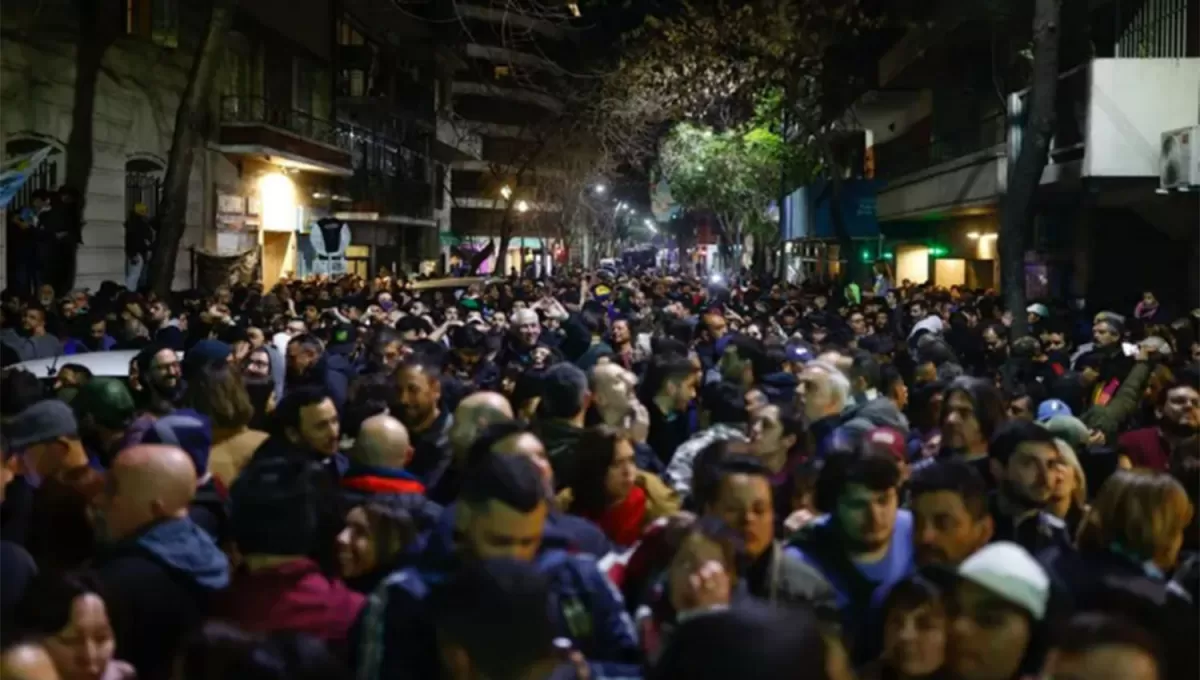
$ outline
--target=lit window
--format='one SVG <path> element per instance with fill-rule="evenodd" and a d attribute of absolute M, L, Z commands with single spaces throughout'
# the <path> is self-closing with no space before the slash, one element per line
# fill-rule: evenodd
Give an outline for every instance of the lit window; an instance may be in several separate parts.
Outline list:
<path fill-rule="evenodd" d="M 574 2 L 568 2 L 567 6 L 573 18 L 581 18 L 581 12 L 578 3 Z"/>
<path fill-rule="evenodd" d="M 494 78 L 497 80 L 505 79 L 511 76 L 511 70 L 509 66 L 505 65 L 496 65 L 494 68 Z"/>

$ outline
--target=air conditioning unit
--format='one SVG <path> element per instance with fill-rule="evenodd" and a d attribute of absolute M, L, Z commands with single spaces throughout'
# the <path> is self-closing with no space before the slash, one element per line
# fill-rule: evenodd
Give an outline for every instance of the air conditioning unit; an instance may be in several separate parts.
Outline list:
<path fill-rule="evenodd" d="M 1191 188 L 1200 188 L 1200 124 L 1162 133 L 1160 164 L 1160 190 L 1185 190 Z"/>

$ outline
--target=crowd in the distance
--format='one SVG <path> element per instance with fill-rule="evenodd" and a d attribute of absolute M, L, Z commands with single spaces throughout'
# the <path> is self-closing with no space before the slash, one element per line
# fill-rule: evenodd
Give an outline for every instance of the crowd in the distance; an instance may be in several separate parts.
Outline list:
<path fill-rule="evenodd" d="M 872 290 L 737 279 L 726 283 L 656 272 L 566 271 L 549 280 L 501 279 L 464 286 L 427 286 L 389 277 L 288 280 L 267 291 L 253 284 L 156 300 L 108 283 L 97 291 L 3 295 L 1 587 L 2 678 L 79 680 L 253 678 L 464 679 L 623 678 L 845 680 L 1193 680 L 1200 675 L 1196 501 L 1200 477 L 1199 311 L 1174 318 L 1149 292 L 1126 313 L 1032 303 L 1021 336 L 993 292 L 891 283 L 881 262 Z M 121 376 L 93 375 L 83 354 L 133 349 Z M 58 356 L 49 376 L 12 367 L 20 361 Z"/>

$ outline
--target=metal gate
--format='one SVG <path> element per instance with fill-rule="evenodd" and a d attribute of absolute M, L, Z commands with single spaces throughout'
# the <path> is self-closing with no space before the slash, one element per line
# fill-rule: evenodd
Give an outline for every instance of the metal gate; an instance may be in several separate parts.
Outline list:
<path fill-rule="evenodd" d="M 132 213 L 136 204 L 146 205 L 146 215 L 151 218 L 156 216 L 159 203 L 161 199 L 164 167 L 154 161 L 143 159 L 137 159 L 126 162 L 125 183 L 125 192 L 126 214 Z"/>

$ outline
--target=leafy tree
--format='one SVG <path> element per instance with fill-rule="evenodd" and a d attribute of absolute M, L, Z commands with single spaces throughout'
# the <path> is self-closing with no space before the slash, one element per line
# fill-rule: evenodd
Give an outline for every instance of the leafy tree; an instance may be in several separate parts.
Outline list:
<path fill-rule="evenodd" d="M 807 147 L 785 142 L 780 134 L 765 125 L 750 123 L 718 131 L 706 126 L 685 122 L 675 126 L 662 145 L 659 160 L 660 167 L 676 201 L 686 209 L 705 211 L 716 217 L 723 252 L 738 257 L 747 234 L 754 236 L 758 258 L 766 245 L 778 242 L 778 227 L 767 213 L 770 204 L 779 198 L 781 185 L 790 188 L 809 181 L 817 171 L 817 163 Z"/>

